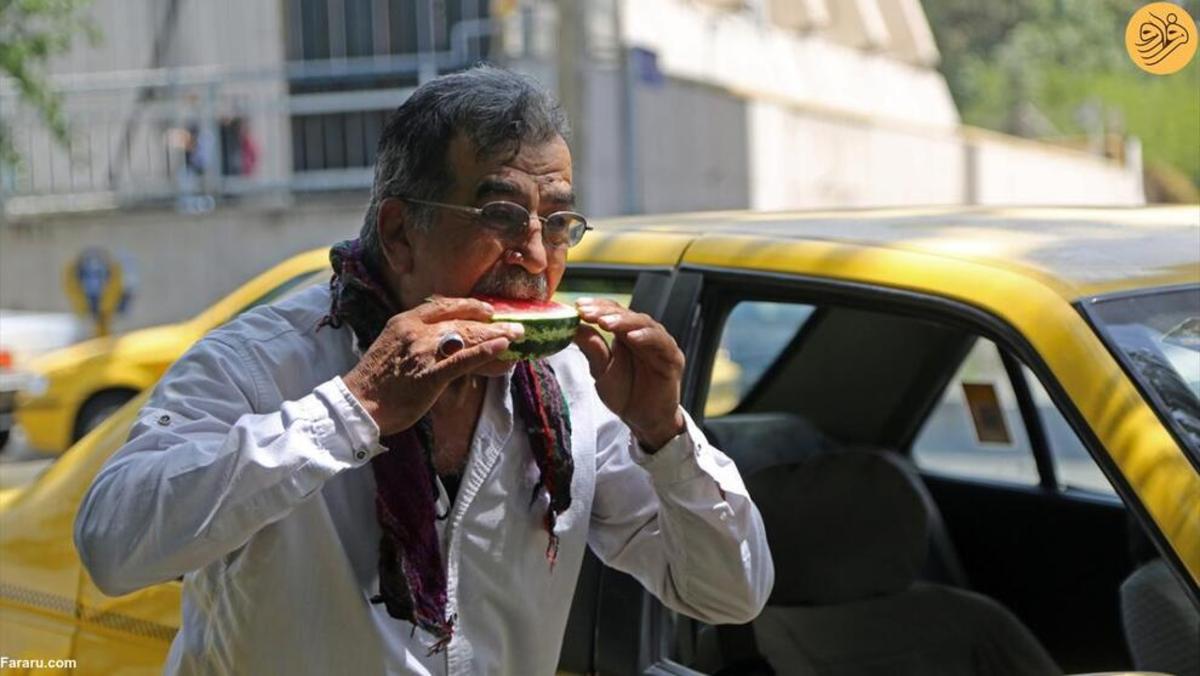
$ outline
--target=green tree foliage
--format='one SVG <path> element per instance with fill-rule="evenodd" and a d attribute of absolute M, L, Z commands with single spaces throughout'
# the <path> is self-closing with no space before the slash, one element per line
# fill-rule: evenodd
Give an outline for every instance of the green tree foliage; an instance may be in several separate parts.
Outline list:
<path fill-rule="evenodd" d="M 1200 185 L 1200 58 L 1173 76 L 1155 76 L 1139 70 L 1125 53 L 1124 36 L 1127 21 L 1144 0 L 922 0 L 942 54 L 941 69 L 946 76 L 965 123 L 1025 136 L 1052 137 L 1081 136 L 1105 131 L 1131 134 L 1140 137 L 1147 165 L 1167 164 L 1186 174 L 1194 184 Z M 1198 0 L 1177 1 L 1195 18 Z"/>
<path fill-rule="evenodd" d="M 24 102 L 34 108 L 59 142 L 66 143 L 69 133 L 60 98 L 49 86 L 46 69 L 51 57 L 68 51 L 75 36 L 82 35 L 94 43 L 100 39 L 94 23 L 84 14 L 91 0 L 0 0 L 0 74 L 9 77 L 9 86 L 14 86 Z M 4 117 L 0 117 L 0 162 L 14 163 L 18 159 L 13 145 L 11 131 Z"/>

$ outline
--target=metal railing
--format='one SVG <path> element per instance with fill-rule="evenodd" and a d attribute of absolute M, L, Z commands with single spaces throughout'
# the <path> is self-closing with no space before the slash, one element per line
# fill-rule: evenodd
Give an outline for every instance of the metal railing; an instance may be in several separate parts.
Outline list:
<path fill-rule="evenodd" d="M 470 66 L 479 59 L 475 41 L 498 30 L 495 19 L 470 19 L 453 25 L 447 51 L 280 63 L 278 67 L 244 71 L 221 67 L 194 67 L 57 76 L 53 86 L 62 94 L 71 137 L 65 146 L 57 142 L 33 111 L 20 104 L 13 83 L 0 81 L 0 114 L 7 119 L 21 163 L 15 167 L 0 167 L 0 208 L 8 215 L 173 203 L 180 211 L 205 211 L 218 202 L 256 194 L 365 189 L 371 185 L 375 146 L 385 119 L 423 79 Z"/>

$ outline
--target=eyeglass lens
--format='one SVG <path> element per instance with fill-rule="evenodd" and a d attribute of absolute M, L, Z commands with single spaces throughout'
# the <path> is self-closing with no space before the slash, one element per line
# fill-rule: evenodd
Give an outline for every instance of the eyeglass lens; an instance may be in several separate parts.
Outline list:
<path fill-rule="evenodd" d="M 508 202 L 492 202 L 481 207 L 481 215 L 486 222 L 498 228 L 507 236 L 515 239 L 523 237 L 529 226 L 530 213 L 520 205 Z M 578 215 L 568 212 L 559 212 L 542 219 L 544 240 L 551 244 L 570 247 L 580 242 L 586 230 L 585 220 Z"/>

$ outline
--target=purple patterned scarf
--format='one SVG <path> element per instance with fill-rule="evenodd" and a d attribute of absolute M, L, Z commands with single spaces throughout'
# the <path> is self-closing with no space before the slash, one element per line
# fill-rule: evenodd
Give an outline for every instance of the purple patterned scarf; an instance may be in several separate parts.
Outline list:
<path fill-rule="evenodd" d="M 371 462 L 377 485 L 376 512 L 382 532 L 379 555 L 380 594 L 370 601 L 384 604 L 391 617 L 411 622 L 437 638 L 430 654 L 443 650 L 452 637 L 455 617 L 446 617 L 446 578 L 435 525 L 437 486 L 432 460 L 434 446 L 431 420 L 427 415 L 411 428 L 380 440 L 389 452 L 378 454 Z M 550 499 L 543 523 L 549 537 L 546 555 L 552 569 L 557 553 L 558 539 L 553 530 L 557 516 L 570 507 L 570 484 L 574 469 L 570 449 L 569 409 L 550 364 L 544 360 L 519 362 L 513 371 L 511 391 L 514 407 L 524 423 L 540 477 L 530 500 L 534 503 L 544 488 Z M 388 294 L 367 265 L 359 239 L 337 243 L 329 253 L 334 272 L 331 282 L 332 302 L 330 313 L 320 323 L 337 328 L 349 323 L 361 350 L 367 350 L 382 331 L 388 319 L 396 312 Z"/>

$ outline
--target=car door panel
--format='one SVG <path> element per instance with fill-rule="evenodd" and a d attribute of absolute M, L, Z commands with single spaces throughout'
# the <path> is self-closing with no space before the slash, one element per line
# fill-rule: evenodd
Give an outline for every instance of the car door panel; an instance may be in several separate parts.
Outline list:
<path fill-rule="evenodd" d="M 632 576 L 605 566 L 589 548 L 586 552 L 573 598 L 559 661 L 559 672 L 574 673 L 636 674 L 644 667 L 645 659 L 642 655 L 643 606 L 647 601 L 647 593 Z M 571 295 L 578 290 L 603 292 L 609 286 L 615 293 L 622 282 L 628 282 L 629 308 L 649 314 L 665 324 L 681 325 L 686 332 L 686 320 L 664 321 L 663 313 L 678 281 L 675 273 L 664 270 L 636 270 L 598 265 L 579 266 L 570 271 L 559 290 Z"/>
<path fill-rule="evenodd" d="M 1077 497 L 1043 489 L 975 481 L 923 473 L 923 478 L 939 507 L 973 590 L 999 600 L 1020 617 L 1039 638 L 1066 671 L 1108 670 L 1118 666 L 1131 667 L 1121 632 L 1117 590 L 1133 568 L 1126 545 L 1127 516 L 1124 507 L 1116 500 Z"/>

